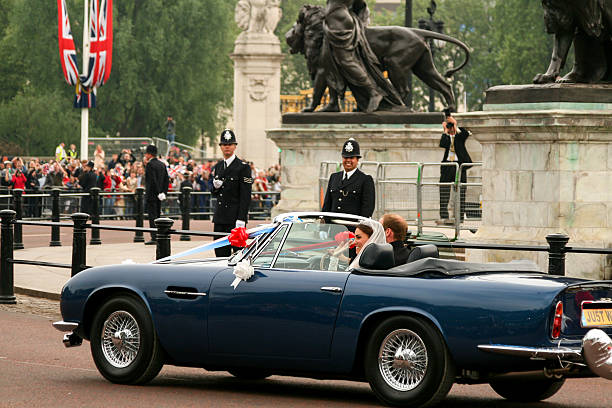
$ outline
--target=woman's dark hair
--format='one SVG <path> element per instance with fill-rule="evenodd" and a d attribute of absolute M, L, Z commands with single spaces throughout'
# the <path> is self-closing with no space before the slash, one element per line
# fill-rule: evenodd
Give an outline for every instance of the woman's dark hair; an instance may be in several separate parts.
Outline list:
<path fill-rule="evenodd" d="M 368 237 L 372 236 L 373 232 L 373 228 L 368 225 L 361 223 L 355 227 L 359 229 L 367 235 L 368 235 Z"/>

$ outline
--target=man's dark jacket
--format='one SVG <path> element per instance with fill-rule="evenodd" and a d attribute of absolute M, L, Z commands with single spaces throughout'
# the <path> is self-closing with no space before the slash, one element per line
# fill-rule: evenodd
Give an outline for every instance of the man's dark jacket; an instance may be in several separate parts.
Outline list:
<path fill-rule="evenodd" d="M 322 209 L 323 212 L 333 212 L 351 214 L 367 217 L 371 217 L 375 207 L 375 187 L 372 177 L 357 169 L 349 179 L 343 182 L 344 170 L 331 175 L 329 181 Z"/>
<path fill-rule="evenodd" d="M 395 266 L 402 265 L 406 263 L 408 259 L 409 255 L 411 251 L 402 241 L 394 241 L 390 243 L 393 247 L 394 257 Z"/>
<path fill-rule="evenodd" d="M 162 192 L 166 194 L 168 193 L 169 179 L 166 166 L 161 161 L 156 158 L 152 158 L 147 164 L 145 170 L 145 178 L 146 200 L 149 201 L 158 200 L 157 196 Z"/>
<path fill-rule="evenodd" d="M 96 187 L 97 185 L 97 177 L 96 173 L 92 170 L 88 170 L 90 171 L 85 171 L 80 175 L 79 180 L 79 184 L 84 192 L 89 192 L 91 188 Z"/>
<path fill-rule="evenodd" d="M 465 128 L 459 127 L 459 133 L 456 134 L 454 138 L 454 148 L 457 159 L 460 166 L 465 163 L 472 163 L 472 160 L 465 146 L 466 141 L 470 134 Z M 444 133 L 441 137 L 439 146 L 445 149 L 442 162 L 450 162 L 449 158 L 451 145 L 451 136 Z M 454 182 L 456 169 L 452 166 L 441 166 L 441 172 L 440 181 L 445 182 Z M 464 166 L 462 174 L 462 180 L 464 183 L 465 172 L 470 166 Z"/>
<path fill-rule="evenodd" d="M 212 195 L 217 198 L 217 206 L 214 213 L 213 222 L 219 224 L 235 225 L 236 220 L 248 221 L 248 212 L 251 201 L 251 193 L 253 181 L 250 166 L 237 157 L 235 157 L 230 166 L 224 169 L 225 165 L 225 160 L 220 160 L 212 169 L 211 176 L 223 181 L 223 185 L 218 189 L 212 187 Z"/>

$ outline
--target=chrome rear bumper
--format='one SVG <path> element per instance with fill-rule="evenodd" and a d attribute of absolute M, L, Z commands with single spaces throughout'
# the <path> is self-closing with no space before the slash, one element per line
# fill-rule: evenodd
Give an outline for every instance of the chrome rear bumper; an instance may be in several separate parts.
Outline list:
<path fill-rule="evenodd" d="M 604 331 L 597 329 L 592 329 L 583 338 L 581 348 L 562 347 L 554 348 L 543 348 L 496 344 L 488 345 L 479 345 L 477 349 L 487 352 L 498 354 L 528 358 L 534 360 L 550 360 L 561 361 L 586 365 L 596 375 L 600 377 L 612 380 L 612 340 Z"/>
<path fill-rule="evenodd" d="M 582 350 L 579 348 L 543 348 L 519 346 L 503 345 L 493 344 L 495 345 L 479 345 L 477 349 L 484 351 L 499 354 L 515 356 L 529 358 L 533 360 L 555 360 L 560 359 L 579 362 L 583 361 Z"/>

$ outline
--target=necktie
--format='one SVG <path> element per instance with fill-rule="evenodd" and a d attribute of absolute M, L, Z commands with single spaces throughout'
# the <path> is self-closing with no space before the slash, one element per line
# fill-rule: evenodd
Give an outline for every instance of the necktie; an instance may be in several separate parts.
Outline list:
<path fill-rule="evenodd" d="M 223 164 L 223 169 L 224 171 L 227 167 L 227 163 L 224 159 Z"/>
<path fill-rule="evenodd" d="M 347 181 L 348 177 L 347 178 L 347 174 L 345 171 L 342 181 L 343 183 Z"/>

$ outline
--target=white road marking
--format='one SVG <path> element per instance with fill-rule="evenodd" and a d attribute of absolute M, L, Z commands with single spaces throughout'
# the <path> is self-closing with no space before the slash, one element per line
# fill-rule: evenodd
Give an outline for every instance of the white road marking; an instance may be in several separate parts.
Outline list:
<path fill-rule="evenodd" d="M 48 364 L 29 362 L 25 361 L 11 360 L 5 357 L 0 357 L 0 360 L 4 360 L 8 362 L 12 362 L 18 364 L 37 366 L 46 367 L 58 368 L 65 369 L 81 371 L 91 372 L 95 372 L 98 370 L 92 369 L 81 368 L 73 367 L 69 367 L 58 365 L 52 364 Z"/>

